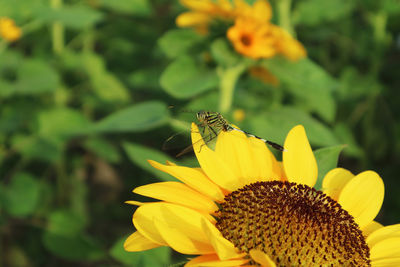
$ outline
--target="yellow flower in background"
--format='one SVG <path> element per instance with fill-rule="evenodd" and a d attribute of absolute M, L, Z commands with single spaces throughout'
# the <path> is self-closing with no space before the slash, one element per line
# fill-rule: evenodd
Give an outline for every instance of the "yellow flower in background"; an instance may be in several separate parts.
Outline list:
<path fill-rule="evenodd" d="M 303 46 L 288 33 L 283 29 L 270 23 L 272 16 L 272 9 L 268 1 L 264 0 L 256 0 L 252 6 L 243 0 L 234 0 L 233 3 L 228 0 L 220 0 L 216 1 L 208 0 L 181 0 L 181 4 L 191 10 L 183 13 L 177 17 L 176 22 L 179 27 L 193 27 L 200 33 L 204 34 L 208 32 L 209 25 L 214 21 L 219 20 L 230 22 L 234 25 L 227 30 L 227 36 L 230 41 L 237 52 L 245 56 L 256 59 L 265 58 L 270 58 L 278 54 L 283 55 L 291 60 L 297 60 L 306 56 L 306 52 Z"/>
<path fill-rule="evenodd" d="M 383 202 L 384 188 L 383 181 L 376 172 L 368 171 L 355 175 L 344 169 L 338 168 L 331 170 L 325 177 L 323 183 L 324 192 L 313 189 L 317 179 L 317 164 L 303 127 L 298 125 L 290 131 L 285 141 L 282 162 L 278 162 L 262 141 L 253 137 L 248 138 L 240 131 L 221 132 L 218 137 L 215 151 L 208 148 L 203 141 L 196 125 L 192 123 L 192 142 L 200 168 L 192 168 L 176 165 L 169 162 L 165 165 L 153 161 L 149 161 L 152 166 L 173 176 L 182 182 L 161 182 L 138 187 L 133 192 L 162 201 L 145 203 L 133 201 L 127 202 L 139 206 L 132 217 L 136 231 L 126 239 L 124 246 L 127 251 L 141 251 L 161 246 L 168 246 L 180 253 L 197 256 L 189 261 L 185 266 L 376 266 L 400 266 L 400 224 L 384 227 L 373 221 Z"/>
<path fill-rule="evenodd" d="M 235 121 L 240 122 L 244 120 L 246 116 L 246 114 L 244 110 L 242 109 L 235 109 L 232 114 Z"/>
<path fill-rule="evenodd" d="M 234 3 L 234 16 L 235 18 L 240 17 L 250 18 L 259 22 L 264 23 L 268 22 L 271 20 L 272 16 L 272 9 L 268 1 L 264 0 L 257 0 L 253 5 L 249 5 L 246 1 L 242 0 L 235 0 Z"/>
<path fill-rule="evenodd" d="M 21 29 L 17 26 L 15 24 L 13 20 L 9 18 L 3 17 L 1 18 L 0 19 L 0 37 L 10 42 L 13 42 L 17 40 L 21 37 L 22 33 Z"/>
<path fill-rule="evenodd" d="M 278 28 L 272 24 L 266 23 L 261 23 L 256 20 L 249 18 L 240 17 L 235 21 L 235 25 L 228 29 L 227 36 L 233 45 L 236 51 L 244 55 L 255 59 L 262 58 L 268 58 L 273 57 L 277 53 L 276 46 L 276 37 L 278 34 Z"/>
<path fill-rule="evenodd" d="M 185 12 L 179 15 L 176 19 L 176 24 L 180 27 L 191 27 L 195 28 L 198 32 L 203 33 L 207 33 L 209 23 L 214 19 L 218 18 L 227 19 L 231 18 L 233 15 L 233 9 L 232 5 L 229 0 L 220 0 L 216 1 L 208 0 L 180 0 L 181 4 L 192 11 Z"/>

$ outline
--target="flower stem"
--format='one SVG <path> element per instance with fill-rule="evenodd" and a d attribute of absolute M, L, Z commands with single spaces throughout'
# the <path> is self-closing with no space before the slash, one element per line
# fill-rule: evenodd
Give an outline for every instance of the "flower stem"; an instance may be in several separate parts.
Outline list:
<path fill-rule="evenodd" d="M 229 112 L 232 105 L 234 88 L 240 76 L 247 68 L 247 64 L 241 63 L 237 65 L 226 69 L 221 69 L 223 68 L 218 69 L 218 73 L 220 78 L 219 89 L 220 87 L 220 93 L 219 110 L 221 113 L 225 113 Z"/>
<path fill-rule="evenodd" d="M 293 37 L 295 33 L 292 26 L 291 21 L 291 0 L 281 0 L 277 1 L 277 6 L 279 17 L 279 25 L 287 31 L 288 31 Z"/>
<path fill-rule="evenodd" d="M 52 48 L 54 53 L 56 54 L 60 54 L 63 52 L 64 48 L 64 25 L 60 22 L 57 21 L 52 24 Z M 58 9 L 62 6 L 63 2 L 62 1 L 64 0 L 51 0 L 51 7 L 54 9 Z"/>

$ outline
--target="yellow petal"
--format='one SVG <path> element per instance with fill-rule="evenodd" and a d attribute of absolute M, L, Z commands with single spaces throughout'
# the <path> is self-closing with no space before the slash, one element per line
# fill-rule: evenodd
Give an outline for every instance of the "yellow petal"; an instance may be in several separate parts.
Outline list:
<path fill-rule="evenodd" d="M 250 261 L 247 259 L 237 259 L 221 261 L 218 256 L 217 254 L 210 254 L 208 255 L 202 255 L 195 258 L 194 258 L 185 264 L 185 267 L 202 267 L 200 266 L 207 267 L 226 267 L 241 266 Z"/>
<path fill-rule="evenodd" d="M 127 251 L 132 252 L 148 250 L 154 248 L 161 246 L 160 244 L 155 243 L 148 239 L 143 236 L 143 235 L 136 231 L 128 237 L 124 243 L 124 249 Z"/>
<path fill-rule="evenodd" d="M 138 232 L 139 232 L 146 238 L 155 243 L 161 244 L 166 246 L 167 244 L 162 237 L 156 228 L 154 222 L 153 218 L 161 217 L 159 215 L 161 211 L 161 202 L 153 203 L 144 205 L 139 207 L 135 212 L 132 220 L 134 225 Z"/>
<path fill-rule="evenodd" d="M 205 12 L 211 10 L 214 6 L 214 4 L 209 0 L 180 0 L 179 2 L 184 6 L 190 9 L 198 11 L 203 11 Z"/>
<path fill-rule="evenodd" d="M 146 204 L 150 202 L 144 203 L 146 202 L 142 202 L 130 200 L 128 201 L 123 202 L 126 204 L 137 206 L 141 206 Z"/>
<path fill-rule="evenodd" d="M 341 168 L 335 168 L 328 172 L 325 176 L 323 180 L 322 186 L 324 193 L 331 197 L 333 199 L 337 201 L 340 193 L 343 188 L 354 176 L 351 172 L 345 169 Z"/>
<path fill-rule="evenodd" d="M 353 178 L 345 185 L 339 196 L 338 201 L 342 206 L 346 210 L 354 217 L 357 224 L 362 228 L 371 222 L 375 218 L 379 211 L 383 202 L 384 194 L 384 185 L 380 176 L 376 173 L 372 171 L 364 171 Z"/>
<path fill-rule="evenodd" d="M 399 257 L 400 253 L 400 237 L 392 237 L 383 240 L 377 243 L 371 248 L 370 253 L 370 258 L 372 262 L 378 260 L 396 257 Z"/>
<path fill-rule="evenodd" d="M 214 253 L 214 249 L 209 243 L 205 243 L 196 239 L 192 238 L 183 232 L 176 228 L 171 227 L 167 224 L 160 221 L 154 220 L 154 224 L 161 235 L 166 242 L 171 248 L 180 253 L 185 254 L 201 254 Z"/>
<path fill-rule="evenodd" d="M 361 229 L 364 236 L 367 237 L 372 233 L 381 228 L 384 227 L 383 225 L 375 221 L 372 221 Z"/>
<path fill-rule="evenodd" d="M 185 12 L 181 14 L 176 18 L 176 25 L 179 27 L 189 27 L 201 25 L 206 24 L 210 21 L 210 17 L 206 14 L 201 13 L 197 12 Z"/>
<path fill-rule="evenodd" d="M 161 200 L 182 205 L 187 206 L 194 209 L 204 211 L 208 213 L 211 213 L 217 210 L 218 208 L 214 202 L 209 198 L 188 187 L 188 186 L 179 182 L 160 182 L 158 183 L 154 183 L 138 187 L 133 190 L 134 193 Z"/>
<path fill-rule="evenodd" d="M 199 132 L 198 128 L 196 124 L 192 123 L 192 131 L 191 131 L 193 147 L 194 150 L 199 163 L 201 167 L 209 178 L 218 185 L 223 188 L 229 191 L 233 191 L 238 188 L 238 178 L 232 170 L 216 153 L 206 146 Z"/>
<path fill-rule="evenodd" d="M 206 220 L 210 220 L 205 215 L 192 209 L 179 205 L 163 202 L 140 206 L 135 212 L 133 220 L 136 229 L 146 237 L 152 240 L 157 238 L 163 242 L 174 248 L 181 248 L 181 244 L 192 244 L 194 245 L 183 250 L 181 250 L 182 253 L 195 254 L 208 254 L 214 252 L 209 240 L 203 229 L 201 222 L 203 217 Z M 170 228 L 171 232 L 165 233 L 169 230 Z"/>
<path fill-rule="evenodd" d="M 393 258 L 389 258 L 377 260 L 372 261 L 372 266 L 375 267 L 396 267 L 400 266 L 400 257 L 391 257 Z"/>
<path fill-rule="evenodd" d="M 220 158 L 233 170 L 238 178 L 238 187 L 241 187 L 253 181 L 258 178 L 258 171 L 255 165 L 252 153 L 247 136 L 243 133 L 237 130 L 233 130 L 228 132 L 221 132 L 218 137 L 215 151 Z"/>
<path fill-rule="evenodd" d="M 217 254 L 220 260 L 225 260 L 232 259 L 236 258 L 241 257 L 245 254 L 240 254 L 231 242 L 223 237 L 219 230 L 215 227 L 212 223 L 205 219 L 202 219 L 202 226 L 204 231 L 209 239 Z"/>
<path fill-rule="evenodd" d="M 280 169 L 276 160 L 274 156 L 271 152 L 267 147 L 264 142 L 254 137 L 250 137 L 249 140 L 253 156 L 253 159 L 255 163 L 255 168 L 258 172 L 256 179 L 250 182 L 263 181 L 280 180 Z"/>
<path fill-rule="evenodd" d="M 269 21 L 272 17 L 272 9 L 269 3 L 270 2 L 268 2 L 264 0 L 257 0 L 253 5 L 253 16 L 254 18 L 264 22 Z"/>
<path fill-rule="evenodd" d="M 182 166 L 167 166 L 156 162 L 151 160 L 147 161 L 155 168 L 165 172 L 173 176 L 195 190 L 209 197 L 213 200 L 217 201 L 221 201 L 224 199 L 224 195 L 221 191 L 219 187 L 208 178 L 201 169 L 184 167 Z"/>
<path fill-rule="evenodd" d="M 252 259 L 259 264 L 264 267 L 273 267 L 277 266 L 275 264 L 270 258 L 267 254 L 260 250 L 255 249 L 251 249 L 249 253 Z"/>
<path fill-rule="evenodd" d="M 284 144 L 285 152 L 283 152 L 283 162 L 285 173 L 289 182 L 294 182 L 300 184 L 304 184 L 312 187 L 315 185 L 318 174 L 318 170 L 317 163 L 307 138 L 305 130 L 302 125 L 298 125 L 291 129 L 286 139 Z"/>
<path fill-rule="evenodd" d="M 380 242 L 385 239 L 387 239 L 391 237 L 400 237 L 400 224 L 396 224 L 394 225 L 393 225 L 382 227 L 373 232 L 367 237 L 366 241 L 370 248 L 372 248 L 376 244 Z"/>
<path fill-rule="evenodd" d="M 219 157 L 227 164 L 239 180 L 240 176 L 241 178 L 241 173 L 239 164 L 240 164 L 238 156 L 237 158 L 237 153 L 233 144 L 236 141 L 232 139 L 237 138 L 231 134 L 227 132 L 222 131 L 218 136 L 217 141 L 215 147 L 215 151 L 218 156 Z"/>

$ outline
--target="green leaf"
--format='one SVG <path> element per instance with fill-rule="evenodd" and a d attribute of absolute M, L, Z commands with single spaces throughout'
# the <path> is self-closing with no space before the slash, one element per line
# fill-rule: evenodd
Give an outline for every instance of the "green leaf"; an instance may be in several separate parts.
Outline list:
<path fill-rule="evenodd" d="M 97 132 L 137 132 L 146 131 L 160 126 L 166 123 L 168 119 L 169 114 L 166 105 L 160 102 L 152 101 L 147 102 L 143 102 L 118 111 L 110 115 L 96 123 L 93 129 Z"/>
<path fill-rule="evenodd" d="M 102 249 L 100 248 L 99 244 L 86 234 L 81 234 L 73 236 L 68 236 L 46 231 L 42 237 L 42 241 L 46 249 L 55 255 L 63 259 L 78 261 L 93 261 L 102 259 L 106 256 Z"/>
<path fill-rule="evenodd" d="M 37 17 L 43 21 L 47 23 L 60 22 L 66 27 L 78 30 L 81 30 L 86 28 L 93 27 L 97 23 L 101 21 L 103 17 L 102 13 L 91 8 L 86 6 L 67 6 L 63 6 L 63 7 L 56 9 L 49 7 L 44 7 L 37 10 Z"/>
<path fill-rule="evenodd" d="M 142 252 L 137 253 L 133 252 L 129 252 L 125 251 L 123 245 L 127 237 L 128 236 L 120 238 L 116 241 L 110 250 L 110 255 L 116 260 L 126 265 L 133 266 L 141 266 L 142 257 Z"/>
<path fill-rule="evenodd" d="M 293 20 L 295 24 L 302 24 L 311 26 L 318 25 L 324 22 L 329 22 L 336 21 L 343 18 L 350 16 L 354 9 L 356 5 L 356 1 L 340 0 L 318 1 L 320 0 L 303 0 L 298 4 L 293 12 Z"/>
<path fill-rule="evenodd" d="M 13 83 L 0 79 L 0 97 L 5 98 L 7 98 L 15 94 L 16 93 L 15 86 L 14 88 Z"/>
<path fill-rule="evenodd" d="M 213 58 L 218 64 L 219 65 L 226 67 L 231 67 L 238 64 L 239 60 L 241 59 L 238 53 L 235 52 L 225 38 L 219 38 L 214 41 L 211 45 L 211 53 Z"/>
<path fill-rule="evenodd" d="M 278 57 L 271 59 L 262 61 L 262 65 L 280 80 L 283 84 L 287 85 L 287 89 L 294 95 L 303 100 L 307 103 L 309 107 L 320 115 L 327 121 L 332 122 L 334 118 L 336 110 L 335 101 L 331 93 L 338 87 L 337 81 L 332 78 L 325 70 L 308 59 L 303 59 L 296 62 L 292 62 Z"/>
<path fill-rule="evenodd" d="M 123 237 L 116 242 L 110 250 L 110 254 L 113 258 L 122 263 L 129 266 L 141 266 L 145 267 L 168 266 L 170 262 L 170 258 L 171 250 L 169 247 L 160 247 L 145 251 L 137 252 L 128 252 L 124 250 L 123 245 L 127 237 Z"/>
<path fill-rule="evenodd" d="M 320 122 L 313 118 L 308 114 L 300 110 L 289 107 L 282 107 L 265 113 L 253 116 L 249 121 L 253 132 L 251 133 L 266 139 L 282 144 L 291 128 L 301 123 L 305 127 L 308 139 L 312 144 L 320 146 L 326 146 L 337 145 L 339 142 L 331 130 Z"/>
<path fill-rule="evenodd" d="M 343 123 L 337 123 L 334 128 L 334 132 L 340 141 L 342 143 L 347 145 L 346 150 L 343 152 L 347 155 L 349 155 L 358 158 L 362 158 L 364 155 L 365 157 L 364 152 L 355 139 L 354 134 L 349 126 L 348 126 Z"/>
<path fill-rule="evenodd" d="M 36 94 L 55 91 L 59 85 L 59 78 L 57 72 L 47 63 L 43 61 L 34 59 L 36 60 L 24 60 L 21 66 L 18 67 L 17 74 L 17 81 L 15 84 L 15 93 L 26 95 L 27 94 Z"/>
<path fill-rule="evenodd" d="M 162 74 L 160 82 L 165 91 L 177 98 L 189 98 L 206 91 L 216 87 L 218 83 L 218 78 L 215 71 L 208 70 L 206 67 L 199 66 L 199 64 L 192 58 L 184 56 L 177 59 L 170 64 Z"/>
<path fill-rule="evenodd" d="M 175 58 L 186 53 L 193 46 L 203 39 L 199 34 L 192 30 L 188 29 L 175 29 L 167 32 L 158 40 L 158 44 L 166 55 L 171 58 Z"/>
<path fill-rule="evenodd" d="M 87 132 L 91 126 L 91 122 L 78 111 L 73 109 L 61 107 L 49 110 L 45 110 L 39 113 L 37 118 L 38 132 L 39 136 L 45 137 L 56 140 L 62 140 L 78 134 L 82 134 Z"/>
<path fill-rule="evenodd" d="M 154 89 L 159 91 L 161 89 L 160 87 L 159 78 L 162 72 L 162 69 L 155 66 L 150 67 L 152 68 L 143 68 L 135 71 L 130 74 L 128 78 L 128 81 L 131 86 L 136 88 L 141 87 L 146 89 Z"/>
<path fill-rule="evenodd" d="M 0 3 L 0 17 L 10 17 L 14 19 L 23 20 L 30 19 L 30 18 L 35 11 L 43 6 L 45 1 L 41 0 L 31 1 L 33 0 L 21 0 L 17 1 L 13 0 L 1 0 Z"/>
<path fill-rule="evenodd" d="M 18 173 L 12 177 L 11 182 L 4 189 L 4 202 L 3 204 L 8 213 L 12 215 L 12 216 L 21 217 L 27 216 L 33 213 L 37 207 L 38 202 L 40 197 L 40 186 L 37 178 L 27 173 Z"/>
<path fill-rule="evenodd" d="M 97 156 L 102 158 L 110 162 L 114 163 L 118 163 L 121 159 L 120 155 L 118 151 L 113 145 L 102 138 L 90 138 L 86 140 L 84 144 L 85 148 L 91 151 L 97 155 Z"/>
<path fill-rule="evenodd" d="M 99 4 L 105 7 L 121 13 L 128 14 L 144 16 L 147 16 L 151 15 L 152 11 L 151 4 L 148 0 L 126 0 L 122 1 L 108 0 L 99 0 Z"/>
<path fill-rule="evenodd" d="M 83 65 L 87 72 L 89 76 L 92 85 L 98 97 L 105 101 L 116 102 L 125 102 L 129 101 L 130 97 L 128 90 L 119 80 L 118 78 L 106 69 L 105 64 L 103 58 L 96 54 L 92 53 L 85 53 L 82 55 Z"/>
<path fill-rule="evenodd" d="M 172 162 L 176 161 L 165 154 L 158 151 L 138 144 L 125 142 L 123 146 L 129 158 L 133 163 L 147 171 L 154 174 L 158 178 L 163 181 L 177 181 L 175 178 L 164 172 L 158 170 L 153 167 L 149 164 L 147 160 L 153 160 L 158 162 L 164 164 L 167 160 Z"/>
<path fill-rule="evenodd" d="M 89 236 L 82 232 L 87 223 L 85 218 L 77 214 L 67 210 L 58 210 L 50 214 L 47 229 L 42 236 L 42 240 L 46 248 L 55 255 L 65 259 L 74 260 L 97 260 L 105 257 L 104 253 L 96 242 Z"/>
<path fill-rule="evenodd" d="M 318 166 L 318 177 L 317 182 L 315 186 L 316 189 L 319 190 L 321 189 L 323 179 L 328 172 L 333 169 L 337 167 L 338 159 L 341 152 L 346 145 L 336 145 L 338 146 L 333 146 L 319 149 L 313 152 L 316 158 Z"/>
<path fill-rule="evenodd" d="M 67 236 L 74 236 L 79 234 L 83 230 L 86 225 L 86 221 L 83 217 L 76 214 L 68 210 L 58 210 L 51 213 L 48 218 L 49 218 L 47 230 L 52 233 Z"/>
<path fill-rule="evenodd" d="M 50 162 L 54 162 L 58 161 L 61 157 L 62 153 L 62 143 L 58 142 L 54 142 L 54 141 L 44 137 L 40 137 L 32 135 L 28 135 L 16 134 L 11 139 L 12 148 L 28 159 L 37 159 Z"/>

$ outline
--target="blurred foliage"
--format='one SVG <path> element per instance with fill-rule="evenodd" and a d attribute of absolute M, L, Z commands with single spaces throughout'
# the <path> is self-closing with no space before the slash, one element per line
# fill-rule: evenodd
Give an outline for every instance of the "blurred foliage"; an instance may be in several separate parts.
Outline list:
<path fill-rule="evenodd" d="M 185 9 L 176 1 L 156 0 L 0 0 L 0 17 L 11 17 L 23 32 L 21 39 L 11 43 L 0 39 L 0 266 L 166 266 L 184 261 L 185 257 L 162 247 L 142 253 L 128 253 L 123 250 L 123 240 L 135 230 L 131 222 L 132 208 L 122 202 L 133 198 L 131 191 L 134 187 L 156 181 L 173 180 L 170 176 L 150 167 L 145 160 L 174 161 L 175 151 L 161 151 L 162 143 L 174 133 L 184 131 L 178 150 L 190 144 L 188 125 L 195 117 L 179 111 L 206 109 L 218 111 L 219 94 L 217 89 L 225 79 L 239 75 L 230 109 L 225 115 L 233 123 L 250 132 L 282 144 L 289 129 L 297 124 L 303 124 L 316 154 L 320 170 L 319 179 L 330 169 L 339 164 L 355 173 L 372 168 L 383 177 L 387 190 L 384 206 L 378 218 L 384 225 L 400 221 L 400 181 L 397 177 L 400 154 L 399 86 L 400 52 L 400 3 L 396 0 L 370 1 L 318 0 L 272 1 L 275 24 L 290 26 L 308 51 L 308 58 L 293 63 L 282 58 L 254 61 L 242 57 L 236 53 L 224 35 L 202 36 L 189 29 L 176 29 L 174 18 Z M 279 81 L 278 85 L 266 84 L 238 66 L 260 66 L 269 70 Z M 244 121 L 235 121 L 231 112 L 236 109 L 242 109 L 246 112 Z M 194 164 L 189 153 L 181 162 Z M 281 8 L 283 4 L 292 5 L 290 9 Z"/>

